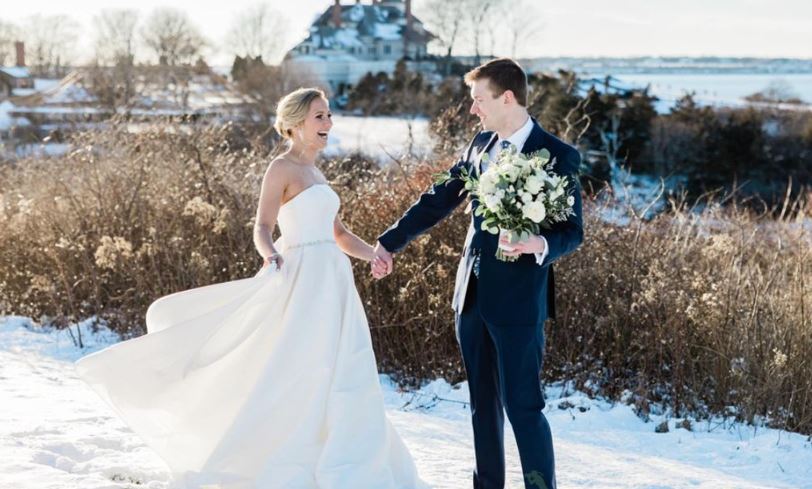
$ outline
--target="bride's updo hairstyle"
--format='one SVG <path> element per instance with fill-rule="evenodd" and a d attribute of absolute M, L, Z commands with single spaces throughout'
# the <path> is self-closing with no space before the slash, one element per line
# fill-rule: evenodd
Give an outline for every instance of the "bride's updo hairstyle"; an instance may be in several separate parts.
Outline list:
<path fill-rule="evenodd" d="M 290 140 L 293 135 L 293 129 L 302 124 L 305 120 L 309 111 L 312 101 L 319 97 L 329 104 L 326 94 L 320 88 L 300 88 L 286 95 L 278 102 L 276 110 L 276 119 L 274 125 L 275 130 L 284 138 Z"/>

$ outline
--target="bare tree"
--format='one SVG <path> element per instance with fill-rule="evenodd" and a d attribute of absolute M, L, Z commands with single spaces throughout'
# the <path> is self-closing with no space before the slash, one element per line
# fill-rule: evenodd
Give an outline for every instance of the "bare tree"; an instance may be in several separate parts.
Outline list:
<path fill-rule="evenodd" d="M 96 56 L 101 64 L 119 65 L 124 64 L 132 65 L 135 57 L 136 37 L 136 26 L 138 22 L 138 12 L 134 10 L 122 9 L 106 9 L 94 17 L 95 43 Z"/>
<path fill-rule="evenodd" d="M 416 12 L 423 20 L 428 30 L 436 36 L 436 43 L 445 50 L 445 75 L 449 74 L 452 52 L 460 37 L 466 0 L 427 0 L 415 6 L 420 9 Z"/>
<path fill-rule="evenodd" d="M 14 42 L 18 40 L 19 35 L 18 28 L 13 24 L 0 20 L 0 66 L 3 66 L 11 64 L 15 61 L 15 51 Z"/>
<path fill-rule="evenodd" d="M 114 109 L 129 105 L 134 96 L 135 76 L 134 64 L 136 43 L 136 26 L 138 22 L 138 14 L 135 10 L 118 9 L 102 10 L 94 19 L 96 61 L 86 72 L 88 88 L 92 91 L 103 105 Z"/>
<path fill-rule="evenodd" d="M 53 15 L 45 16 L 37 14 L 28 18 L 24 24 L 23 37 L 26 44 L 26 55 L 28 63 L 35 74 L 50 76 L 63 76 L 66 72 L 67 65 L 73 60 L 75 46 L 78 39 L 79 24 L 69 17 L 62 15 Z"/>
<path fill-rule="evenodd" d="M 519 50 L 524 46 L 538 40 L 542 31 L 542 19 L 537 2 L 529 0 L 517 0 L 503 5 L 502 11 L 499 17 L 501 24 L 506 27 L 507 39 L 511 57 L 516 58 L 519 54 Z"/>
<path fill-rule="evenodd" d="M 463 12 L 464 25 L 471 27 L 465 30 L 467 34 L 475 55 L 475 64 L 479 64 L 481 60 L 483 36 L 483 33 L 487 32 L 487 25 L 493 20 L 490 16 L 495 14 L 502 6 L 506 0 L 464 0 Z"/>
<path fill-rule="evenodd" d="M 271 8 L 268 4 L 262 3 L 249 8 L 238 15 L 234 20 L 226 38 L 226 45 L 235 55 L 244 57 L 253 58 L 261 57 L 264 61 L 272 63 L 281 58 L 282 51 L 286 43 L 288 21 L 281 13 Z"/>
<path fill-rule="evenodd" d="M 199 55 L 206 42 L 198 29 L 194 26 L 186 13 L 177 9 L 167 8 L 160 8 L 153 11 L 147 20 L 141 34 L 145 45 L 156 54 L 159 64 L 172 66 L 191 62 L 195 56 Z"/>

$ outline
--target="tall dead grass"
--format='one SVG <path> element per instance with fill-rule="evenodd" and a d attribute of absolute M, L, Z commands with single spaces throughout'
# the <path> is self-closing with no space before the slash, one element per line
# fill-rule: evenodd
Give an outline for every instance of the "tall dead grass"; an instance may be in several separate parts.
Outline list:
<path fill-rule="evenodd" d="M 677 203 L 653 220 L 636 219 L 620 226 L 602 218 L 605 208 L 592 198 L 585 205 L 585 240 L 582 248 L 556 266 L 558 320 L 547 323 L 546 379 L 568 379 L 590 392 L 633 402 L 642 416 L 665 406 L 678 415 L 708 416 L 716 412 L 812 434 L 812 333 L 809 292 L 811 242 L 809 208 L 802 201 L 782 212 L 758 214 L 748 209 L 710 205 L 700 212 Z M 73 151 L 55 159 L 23 161 L 0 169 L 0 304 L 3 314 L 22 314 L 63 326 L 96 315 L 127 337 L 143 333 L 142 316 L 153 299 L 182 289 L 253 275 L 261 264 L 252 244 L 251 234 L 259 185 L 271 150 L 231 126 L 183 131 L 165 125 L 132 134 L 123 122 L 105 131 L 76 136 Z M 383 281 L 372 281 L 365 263 L 354 262 L 358 289 L 367 309 L 380 368 L 410 382 L 442 376 L 454 382 L 463 379 L 450 308 L 455 269 L 469 217 L 460 210 L 397 256 L 395 273 Z M 371 242 L 410 205 L 430 183 L 432 174 L 450 164 L 450 157 L 433 162 L 405 161 L 381 170 L 367 157 L 353 155 L 320 163 L 342 199 L 341 216 L 350 229 Z"/>

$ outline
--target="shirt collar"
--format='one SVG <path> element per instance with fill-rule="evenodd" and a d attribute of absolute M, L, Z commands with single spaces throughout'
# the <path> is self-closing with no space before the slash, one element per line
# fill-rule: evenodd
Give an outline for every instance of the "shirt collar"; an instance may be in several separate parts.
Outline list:
<path fill-rule="evenodd" d="M 506 139 L 520 151 L 529 137 L 533 127 L 533 123 L 532 118 L 528 115 L 526 122 L 516 131 Z M 497 145 L 501 143 L 501 139 L 497 140 Z"/>

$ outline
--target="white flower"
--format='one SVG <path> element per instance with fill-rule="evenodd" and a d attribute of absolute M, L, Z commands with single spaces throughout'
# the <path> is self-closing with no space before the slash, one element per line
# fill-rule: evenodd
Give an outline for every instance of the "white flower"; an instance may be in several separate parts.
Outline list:
<path fill-rule="evenodd" d="M 532 169 L 532 161 L 527 159 L 520 156 L 515 159 L 514 164 L 518 167 L 524 171 L 529 170 L 527 169 Z"/>
<path fill-rule="evenodd" d="M 502 172 L 511 182 L 515 182 L 518 177 L 521 173 L 521 168 L 511 164 L 502 166 Z"/>
<path fill-rule="evenodd" d="M 486 171 L 481 177 L 479 183 L 479 189 L 481 193 L 486 194 L 492 194 L 496 189 L 497 178 L 494 172 Z"/>
<path fill-rule="evenodd" d="M 520 193 L 520 198 L 524 204 L 526 204 L 533 201 L 533 197 L 531 193 L 526 191 L 524 191 Z"/>
<path fill-rule="evenodd" d="M 501 199 L 495 195 L 486 195 L 484 198 L 486 207 L 492 211 L 497 211 L 499 208 L 501 203 Z"/>
<path fill-rule="evenodd" d="M 541 223 L 545 219 L 546 215 L 546 211 L 545 207 L 543 203 L 539 201 L 535 201 L 527 204 L 523 207 L 523 216 L 527 218 L 536 223 Z"/>
<path fill-rule="evenodd" d="M 539 177 L 535 175 L 531 175 L 526 179 L 524 187 L 525 190 L 533 194 L 537 194 L 543 187 L 543 180 Z"/>
<path fill-rule="evenodd" d="M 550 191 L 549 199 L 552 201 L 556 200 L 559 197 L 564 194 L 564 189 L 559 186 L 555 188 L 551 193 Z"/>
<path fill-rule="evenodd" d="M 574 196 L 568 196 L 567 201 L 567 205 L 569 206 L 573 206 L 575 201 Z"/>

